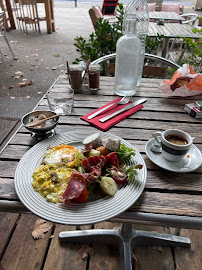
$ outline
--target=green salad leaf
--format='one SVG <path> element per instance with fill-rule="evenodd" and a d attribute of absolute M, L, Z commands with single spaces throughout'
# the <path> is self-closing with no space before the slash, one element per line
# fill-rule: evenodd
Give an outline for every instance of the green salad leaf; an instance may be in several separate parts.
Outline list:
<path fill-rule="evenodd" d="M 131 160 L 129 159 L 136 154 L 134 149 L 132 148 L 127 147 L 123 144 L 121 144 L 120 148 L 116 153 L 118 158 L 120 162 L 123 162 L 127 160 Z"/>

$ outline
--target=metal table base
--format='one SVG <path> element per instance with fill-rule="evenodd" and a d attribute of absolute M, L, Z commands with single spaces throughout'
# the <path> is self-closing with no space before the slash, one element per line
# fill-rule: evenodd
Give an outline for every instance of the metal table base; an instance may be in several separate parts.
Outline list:
<path fill-rule="evenodd" d="M 59 238 L 61 242 L 96 242 L 108 244 L 112 244 L 119 247 L 119 251 L 121 264 L 121 270 L 132 270 L 132 258 L 131 254 L 134 247 L 137 246 L 156 246 L 179 247 L 190 247 L 191 243 L 190 238 L 180 237 L 175 235 L 165 234 L 143 231 L 137 231 L 134 229 L 132 224 L 126 223 L 122 223 L 116 230 L 96 229 L 88 230 L 66 231 L 59 233 Z"/>

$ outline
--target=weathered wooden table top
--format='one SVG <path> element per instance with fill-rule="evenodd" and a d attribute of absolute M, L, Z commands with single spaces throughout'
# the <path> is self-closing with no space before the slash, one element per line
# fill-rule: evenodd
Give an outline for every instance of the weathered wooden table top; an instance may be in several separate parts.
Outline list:
<path fill-rule="evenodd" d="M 175 12 L 169 12 L 155 11 L 151 11 L 153 12 L 149 12 L 150 19 L 154 19 L 159 20 L 157 19 L 172 20 L 174 19 L 178 21 L 182 21 L 186 20 L 177 13 Z"/>
<path fill-rule="evenodd" d="M 132 100 L 138 99 L 140 97 L 146 97 L 147 101 L 144 105 L 143 109 L 109 129 L 109 132 L 122 138 L 134 145 L 144 158 L 147 168 L 147 180 L 144 192 L 138 200 L 129 210 L 124 213 L 126 218 L 131 219 L 136 219 L 138 215 L 142 215 L 144 220 L 147 220 L 147 216 L 152 215 L 158 218 L 162 216 L 167 217 L 183 217 L 181 218 L 191 217 L 191 224 L 189 227 L 197 228 L 193 223 L 192 227 L 192 218 L 202 222 L 202 167 L 192 172 L 183 174 L 171 172 L 162 169 L 151 162 L 145 154 L 145 145 L 155 131 L 162 131 L 166 129 L 175 128 L 181 129 L 187 132 L 195 138 L 194 143 L 202 151 L 202 119 L 197 119 L 193 118 L 184 111 L 185 104 L 194 102 L 194 100 L 200 100 L 201 96 L 182 98 L 169 98 L 159 92 L 158 87 L 161 80 L 157 79 L 142 79 L 141 87 L 140 85 L 135 96 Z M 36 142 L 25 128 L 21 127 L 15 136 L 12 138 L 0 157 L 0 211 L 16 211 L 17 208 L 6 208 L 10 203 L 14 204 L 17 203 L 19 208 L 21 205 L 15 191 L 14 184 L 14 178 L 15 170 L 19 161 L 22 157 Z M 60 117 L 59 123 L 56 128 L 57 134 L 75 130 L 88 130 L 96 133 L 98 130 L 86 122 L 81 120 L 80 117 L 109 102 L 118 97 L 114 95 L 113 88 L 114 78 L 108 77 L 101 77 L 101 89 L 95 94 L 89 93 L 87 90 L 75 95 L 74 110 L 71 115 Z M 53 90 L 61 89 L 66 89 L 68 83 L 66 77 L 62 76 L 54 86 Z M 44 97 L 37 109 L 49 109 L 47 101 Z"/>
<path fill-rule="evenodd" d="M 158 35 L 156 34 L 163 35 L 164 35 L 165 38 L 174 38 L 179 37 L 183 38 L 184 37 L 191 38 L 195 38 L 197 39 L 202 38 L 202 34 L 200 33 L 195 33 L 192 31 L 195 27 L 191 25 L 187 24 L 173 23 L 166 23 L 163 25 L 159 25 L 155 22 L 150 22 L 149 26 L 149 30 L 148 35 L 152 37 L 156 37 Z"/>

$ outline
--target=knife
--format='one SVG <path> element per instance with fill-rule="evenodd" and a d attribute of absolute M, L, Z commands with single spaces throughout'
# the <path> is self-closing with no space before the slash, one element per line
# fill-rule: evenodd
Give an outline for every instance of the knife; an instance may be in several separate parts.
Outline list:
<path fill-rule="evenodd" d="M 104 122 L 105 122 L 110 119 L 119 114 L 132 108 L 137 105 L 141 104 L 147 101 L 147 99 L 145 98 L 141 98 L 143 99 L 140 99 L 132 103 L 117 111 L 103 118 L 99 119 L 99 121 L 103 123 Z"/>

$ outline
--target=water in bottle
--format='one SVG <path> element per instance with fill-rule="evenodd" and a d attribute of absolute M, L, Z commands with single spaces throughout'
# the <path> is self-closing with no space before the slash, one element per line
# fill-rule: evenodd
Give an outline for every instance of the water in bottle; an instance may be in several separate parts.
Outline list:
<path fill-rule="evenodd" d="M 144 62 L 145 48 L 145 40 L 148 33 L 149 23 L 149 11 L 148 7 L 147 2 L 146 0 L 132 0 L 127 6 L 125 12 L 123 27 L 123 33 L 125 30 L 125 24 L 127 15 L 132 14 L 134 14 L 136 17 L 136 34 L 139 38 L 141 41 L 141 58 L 139 66 L 139 71 L 138 75 L 137 86 L 139 86 L 141 82 L 143 66 Z"/>
<path fill-rule="evenodd" d="M 117 43 L 116 48 L 116 54 L 115 77 L 115 93 L 118 95 L 123 96 L 127 94 L 132 95 L 136 94 L 137 80 L 138 76 L 139 66 L 141 51 L 141 43 L 140 39 L 136 35 L 136 15 L 128 15 L 126 19 L 126 26 L 125 35 L 120 38 Z"/>

